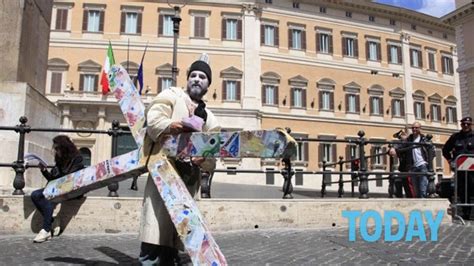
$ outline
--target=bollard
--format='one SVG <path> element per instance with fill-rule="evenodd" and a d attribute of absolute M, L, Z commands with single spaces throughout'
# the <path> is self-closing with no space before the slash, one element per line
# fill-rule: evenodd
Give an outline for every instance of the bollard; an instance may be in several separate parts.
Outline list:
<path fill-rule="evenodd" d="M 13 195 L 24 195 L 23 188 L 25 187 L 24 172 L 25 172 L 24 159 L 25 134 L 30 132 L 30 127 L 25 124 L 29 121 L 26 116 L 21 116 L 19 120 L 21 124 L 16 126 L 15 132 L 19 133 L 19 144 L 18 149 L 17 160 L 13 164 L 15 165 L 13 166 L 15 173 L 15 177 L 13 183 L 14 190 Z"/>
<path fill-rule="evenodd" d="M 326 163 L 328 162 L 324 161 L 322 163 L 323 172 L 321 192 L 321 198 L 324 198 L 326 194 L 326 182 L 325 184 L 326 178 L 326 166 L 327 168 Z"/>
<path fill-rule="evenodd" d="M 120 133 L 121 135 L 121 131 L 119 125 L 119 121 L 117 120 L 113 120 L 112 123 L 112 129 L 108 131 L 112 138 L 112 157 L 118 156 L 117 155 L 117 138 Z M 115 182 L 108 185 L 108 189 L 109 191 L 108 196 L 111 197 L 117 197 L 119 196 L 117 192 L 119 188 L 119 186 L 118 182 Z"/>
<path fill-rule="evenodd" d="M 369 192 L 368 183 L 368 178 L 366 173 L 367 171 L 367 159 L 365 156 L 365 152 L 364 148 L 366 144 L 365 133 L 364 131 L 360 130 L 358 133 L 359 138 L 358 142 L 359 146 L 359 154 L 360 166 L 359 177 L 360 181 L 359 186 L 359 198 L 363 199 L 367 199 L 368 197 L 368 190 Z"/>
<path fill-rule="evenodd" d="M 292 192 L 293 192 L 293 188 L 291 180 L 294 173 L 291 166 L 291 162 L 289 158 L 286 158 L 281 161 L 285 164 L 285 168 L 282 170 L 281 174 L 282 174 L 284 178 L 283 191 L 284 193 L 282 198 L 285 199 L 293 199 Z"/>
<path fill-rule="evenodd" d="M 339 181 L 338 186 L 339 184 L 338 193 L 338 197 L 341 198 L 342 198 L 344 194 L 344 190 L 343 185 L 344 185 L 343 180 L 343 175 L 341 172 L 339 175 Z M 339 156 L 339 163 L 338 161 L 339 167 L 339 171 L 342 172 L 343 170 L 343 157 L 341 156 Z"/>

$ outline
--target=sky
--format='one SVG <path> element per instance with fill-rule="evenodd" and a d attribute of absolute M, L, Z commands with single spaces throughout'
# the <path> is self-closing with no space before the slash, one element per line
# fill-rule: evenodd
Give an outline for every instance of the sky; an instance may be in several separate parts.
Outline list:
<path fill-rule="evenodd" d="M 375 0 L 375 2 L 401 7 L 409 9 L 436 17 L 441 17 L 451 12 L 455 9 L 455 0 Z"/>

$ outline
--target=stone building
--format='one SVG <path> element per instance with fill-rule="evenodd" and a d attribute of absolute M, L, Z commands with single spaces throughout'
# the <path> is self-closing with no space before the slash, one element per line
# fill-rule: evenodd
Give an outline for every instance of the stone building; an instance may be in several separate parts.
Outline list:
<path fill-rule="evenodd" d="M 269 0 L 237 1 L 214 0 L 210 1 L 189 1 L 181 10 L 177 85 L 185 85 L 187 67 L 204 52 L 209 54 L 214 79 L 206 99 L 208 105 L 218 117 L 224 130 L 267 129 L 278 127 L 291 127 L 294 136 L 322 139 L 328 142 L 300 143 L 295 170 L 321 170 L 321 161 L 335 162 L 340 155 L 347 159 L 358 150 L 352 145 L 330 143 L 332 139 L 356 139 L 358 130 L 364 130 L 369 140 L 391 140 L 394 132 L 417 120 L 423 125 L 423 132 L 433 134 L 437 149 L 436 169 L 441 173 L 447 168 L 440 154 L 440 147 L 451 133 L 458 129 L 457 121 L 461 114 L 459 79 L 455 70 L 458 66 L 454 28 L 439 19 L 409 10 L 363 1 L 324 0 L 276 1 Z M 102 96 L 99 79 L 109 40 L 113 47 L 116 62 L 128 67 L 130 75 L 136 75 L 144 49 L 148 45 L 144 63 L 144 80 L 143 99 L 146 104 L 160 91 L 170 86 L 173 41 L 172 20 L 175 11 L 166 1 L 124 0 L 56 0 L 53 7 L 46 91 L 47 97 L 58 105 L 62 112 L 62 127 L 67 128 L 109 129 L 113 119 L 119 119 L 125 128 L 125 122 L 112 95 Z M 111 139 L 105 136 L 79 134 L 72 136 L 84 155 L 94 164 L 111 156 Z M 241 169 L 280 169 L 280 162 L 273 160 L 221 160 L 218 168 Z M 218 174 L 214 181 L 282 185 L 281 177 L 270 175 L 234 175 Z M 296 186 L 319 187 L 321 183 L 320 175 L 297 175 Z M 369 169 L 376 171 L 387 170 L 388 157 L 381 156 L 370 160 Z M 133 148 L 133 143 L 126 137 L 122 137 L 118 144 L 120 152 Z M 368 145 L 365 150 L 370 154 L 386 151 L 386 146 Z M 386 182 L 371 182 L 371 190 L 386 191 Z"/>

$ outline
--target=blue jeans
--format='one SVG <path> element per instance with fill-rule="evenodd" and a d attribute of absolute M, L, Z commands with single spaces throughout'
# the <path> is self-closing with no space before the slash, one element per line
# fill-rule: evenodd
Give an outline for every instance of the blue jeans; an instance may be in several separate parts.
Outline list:
<path fill-rule="evenodd" d="M 43 225 L 42 229 L 46 230 L 44 231 L 50 232 L 51 230 L 52 225 L 53 221 L 53 212 L 56 205 L 56 204 L 51 202 L 44 197 L 43 192 L 44 189 L 40 189 L 33 191 L 31 194 L 31 198 L 34 204 L 41 214 L 42 214 L 43 218 Z"/>
<path fill-rule="evenodd" d="M 427 175 L 413 175 L 412 179 L 417 199 L 418 198 L 423 198 L 427 197 L 428 178 Z M 428 165 L 424 164 L 422 165 L 417 167 L 413 166 L 410 171 L 412 172 L 427 173 L 428 171 L 427 166 Z"/>

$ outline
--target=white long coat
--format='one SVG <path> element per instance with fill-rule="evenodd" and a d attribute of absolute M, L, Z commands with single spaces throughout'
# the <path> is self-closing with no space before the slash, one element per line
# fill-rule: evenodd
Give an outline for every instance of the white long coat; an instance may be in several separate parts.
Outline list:
<path fill-rule="evenodd" d="M 180 88 L 172 87 L 164 91 L 154 98 L 147 113 L 147 134 L 143 149 L 146 155 L 151 148 L 153 141 L 156 141 L 150 156 L 164 156 L 158 153 L 161 148 L 158 140 L 166 131 L 168 127 L 172 122 L 179 121 L 188 116 L 195 106 L 188 107 L 190 100 L 188 95 Z M 182 244 L 179 240 L 175 231 L 174 226 L 167 211 L 156 187 L 150 175 L 145 188 L 139 236 L 140 241 L 152 244 L 173 247 L 182 249 Z M 203 128 L 203 132 L 212 131 L 219 131 L 220 127 L 215 116 L 206 107 L 207 115 L 207 120 Z M 200 167 L 206 171 L 212 171 L 215 167 L 215 159 L 207 159 Z M 196 186 L 187 188 L 193 196 L 198 190 L 200 182 L 195 182 Z"/>

